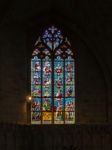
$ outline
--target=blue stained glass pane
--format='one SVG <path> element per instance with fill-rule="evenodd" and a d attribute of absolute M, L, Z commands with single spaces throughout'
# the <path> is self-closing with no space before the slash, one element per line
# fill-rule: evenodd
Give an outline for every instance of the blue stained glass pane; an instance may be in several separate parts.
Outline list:
<path fill-rule="evenodd" d="M 54 77 L 55 77 L 54 83 L 56 88 L 60 88 L 63 87 L 63 76 L 61 74 L 61 77 L 58 77 L 56 73 Z"/>
<path fill-rule="evenodd" d="M 36 85 L 40 85 L 41 83 L 41 72 L 36 72 L 32 71 L 31 79 L 31 83 Z"/>
<path fill-rule="evenodd" d="M 74 86 L 65 86 L 65 97 L 74 97 L 75 95 L 74 90 Z"/>
<path fill-rule="evenodd" d="M 64 101 L 62 97 L 61 99 L 55 98 L 54 101 L 54 111 L 63 111 L 64 105 Z"/>
<path fill-rule="evenodd" d="M 51 61 L 47 56 L 43 61 L 43 76 L 42 91 L 42 97 L 47 98 L 52 96 L 51 87 L 52 89 L 51 85 L 51 83 L 52 75 L 51 77 L 52 73 L 51 75 L 52 71 Z"/>
<path fill-rule="evenodd" d="M 41 85 L 40 87 L 41 83 L 41 60 L 36 57 L 35 56 L 33 60 L 32 58 L 31 65 L 31 84 L 32 82 L 31 89 L 31 96 L 34 97 L 36 96 L 39 97 L 41 96 Z"/>
<path fill-rule="evenodd" d="M 63 61 L 55 60 L 54 65 L 55 76 L 62 77 L 63 77 Z"/>
<path fill-rule="evenodd" d="M 39 98 L 33 98 L 32 101 L 32 111 L 40 111 L 41 107 L 41 99 Z"/>
<path fill-rule="evenodd" d="M 74 109 L 75 105 L 75 98 L 65 98 L 65 111 L 74 111 L 75 107 Z"/>
<path fill-rule="evenodd" d="M 46 43 L 49 48 L 52 49 L 52 42 L 48 39 L 45 39 L 43 40 L 45 44 Z"/>
<path fill-rule="evenodd" d="M 64 64 L 63 60 L 59 58 L 60 59 L 55 59 L 54 64 L 54 98 L 55 96 L 58 100 L 62 99 L 62 98 L 64 95 L 63 80 L 63 70 Z"/>
<path fill-rule="evenodd" d="M 74 85 L 74 73 L 65 72 L 65 84 L 68 85 Z"/>
<path fill-rule="evenodd" d="M 45 31 L 43 35 L 43 41 L 50 49 L 54 49 L 58 47 L 62 42 L 63 41 L 63 37 L 60 30 L 59 30 L 53 26 L 51 27 L 46 30 Z"/>
<path fill-rule="evenodd" d="M 51 65 L 51 61 L 49 60 L 45 60 L 47 61 L 43 61 L 43 72 L 44 76 L 50 76 L 52 71 Z"/>
<path fill-rule="evenodd" d="M 47 77 L 44 73 L 43 75 L 43 87 L 44 85 L 47 89 L 50 85 L 51 87 L 51 74 L 48 76 Z"/>

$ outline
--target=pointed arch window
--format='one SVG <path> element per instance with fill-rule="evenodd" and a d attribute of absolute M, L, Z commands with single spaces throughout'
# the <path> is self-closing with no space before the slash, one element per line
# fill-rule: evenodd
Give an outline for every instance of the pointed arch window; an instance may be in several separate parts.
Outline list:
<path fill-rule="evenodd" d="M 74 124 L 75 122 L 75 67 L 74 52 L 72 51 L 70 43 L 67 38 L 65 38 L 62 34 L 60 30 L 53 26 L 45 30 L 42 36 L 36 41 L 34 49 L 32 54 L 31 65 L 31 94 L 32 98 L 31 109 L 31 124 Z"/>

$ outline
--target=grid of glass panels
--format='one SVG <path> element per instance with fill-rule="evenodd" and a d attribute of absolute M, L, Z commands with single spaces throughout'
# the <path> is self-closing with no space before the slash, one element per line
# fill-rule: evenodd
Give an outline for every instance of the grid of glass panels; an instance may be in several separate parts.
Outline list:
<path fill-rule="evenodd" d="M 72 56 L 72 51 L 66 47 L 66 43 L 63 42 L 63 36 L 61 35 L 61 31 L 54 27 L 52 27 L 45 31 L 45 32 L 43 36 L 43 41 L 39 41 L 34 51 L 33 52 L 33 57 L 31 60 L 31 94 L 32 98 L 31 109 L 31 123 L 34 124 L 74 124 L 75 122 L 75 79 L 74 81 L 75 75 L 75 62 Z M 45 49 L 48 51 L 49 52 L 45 53 Z M 66 57 L 64 57 L 65 55 L 65 51 L 66 53 Z M 45 44 L 46 44 L 46 48 L 45 48 Z M 38 48 L 38 52 L 37 54 L 37 50 Z M 41 53 L 41 55 L 38 54 Z"/>

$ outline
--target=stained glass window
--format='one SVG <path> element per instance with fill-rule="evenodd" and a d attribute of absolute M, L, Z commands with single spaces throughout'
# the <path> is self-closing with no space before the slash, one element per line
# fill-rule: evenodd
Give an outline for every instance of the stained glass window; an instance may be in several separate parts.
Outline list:
<path fill-rule="evenodd" d="M 60 30 L 53 26 L 52 26 L 47 29 L 44 32 L 40 38 L 36 41 L 32 55 L 31 64 L 31 94 L 32 98 L 31 107 L 31 124 L 74 124 L 75 122 L 75 67 L 74 52 L 71 47 L 71 45 L 67 38 L 65 38 L 62 34 L 61 30 Z"/>

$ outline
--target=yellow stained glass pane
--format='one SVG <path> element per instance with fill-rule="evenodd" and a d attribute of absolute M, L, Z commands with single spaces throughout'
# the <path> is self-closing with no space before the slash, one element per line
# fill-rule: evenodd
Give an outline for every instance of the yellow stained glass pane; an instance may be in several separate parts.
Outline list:
<path fill-rule="evenodd" d="M 43 121 L 51 121 L 52 119 L 52 113 L 50 112 L 43 112 Z"/>

